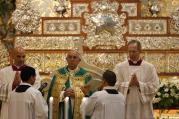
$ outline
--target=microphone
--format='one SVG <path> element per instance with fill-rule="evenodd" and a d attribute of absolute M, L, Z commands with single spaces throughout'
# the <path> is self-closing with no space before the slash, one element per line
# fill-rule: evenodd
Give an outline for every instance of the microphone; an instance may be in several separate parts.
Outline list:
<path fill-rule="evenodd" d="M 44 84 L 43 82 L 38 90 L 39 90 L 41 93 L 43 89 L 47 87 L 48 83 L 44 82 Z"/>

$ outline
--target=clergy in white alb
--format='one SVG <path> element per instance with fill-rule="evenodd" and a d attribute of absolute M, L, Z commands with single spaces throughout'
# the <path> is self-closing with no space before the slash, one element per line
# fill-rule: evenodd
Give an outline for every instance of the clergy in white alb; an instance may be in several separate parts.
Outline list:
<path fill-rule="evenodd" d="M 103 81 L 102 86 L 103 90 L 102 91 L 98 91 L 94 93 L 91 97 L 87 98 L 84 100 L 83 101 L 80 108 L 81 110 L 82 115 L 92 116 L 91 117 L 91 119 L 125 119 L 125 101 L 124 97 L 121 93 L 116 90 L 114 86 L 116 82 L 116 76 L 114 72 L 108 70 L 104 72 L 103 77 Z"/>
<path fill-rule="evenodd" d="M 8 109 L 8 119 L 48 119 L 48 108 L 47 104 L 40 91 L 36 89 L 33 87 L 32 86 L 34 83 L 36 79 L 36 76 L 35 69 L 31 67 L 27 66 L 22 70 L 21 75 L 22 83 L 18 86 L 11 92 L 9 96 Z"/>
<path fill-rule="evenodd" d="M 20 73 L 23 68 L 27 66 L 27 65 L 23 64 L 25 63 L 25 50 L 19 47 L 13 50 L 13 64 L 4 68 L 0 70 L 0 100 L 2 103 L 0 118 L 1 119 L 8 119 L 7 114 L 8 116 L 8 101 L 9 93 L 19 85 L 21 81 L 20 78 Z M 34 85 L 32 86 L 35 87 L 37 90 L 40 86 L 40 76 L 37 70 L 36 71 L 36 80 Z"/>
<path fill-rule="evenodd" d="M 141 49 L 141 45 L 139 41 L 133 40 L 128 43 L 128 48 L 129 58 L 128 60 L 118 64 L 115 66 L 114 71 L 116 73 L 118 81 L 117 80 L 116 86 L 119 91 L 124 94 L 126 101 L 126 110 L 125 115 L 126 115 L 125 119 L 153 119 L 153 110 L 152 101 L 158 89 L 159 85 L 159 80 L 155 67 L 151 64 L 145 61 L 140 58 Z"/>

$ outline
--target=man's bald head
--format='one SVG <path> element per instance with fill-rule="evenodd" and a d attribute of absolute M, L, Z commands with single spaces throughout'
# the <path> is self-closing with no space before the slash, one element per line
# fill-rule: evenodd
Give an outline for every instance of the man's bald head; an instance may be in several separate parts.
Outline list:
<path fill-rule="evenodd" d="M 81 60 L 80 54 L 76 51 L 74 50 L 70 50 L 67 54 L 67 55 L 66 59 L 68 64 L 68 68 L 70 68 L 72 70 L 76 68 L 80 62 Z"/>
<path fill-rule="evenodd" d="M 17 47 L 13 49 L 13 61 L 14 65 L 19 66 L 20 66 L 24 65 L 25 61 L 25 50 L 21 47 Z"/>
<path fill-rule="evenodd" d="M 15 54 L 20 53 L 25 53 L 25 50 L 21 47 L 17 47 L 13 49 L 13 53 Z"/>

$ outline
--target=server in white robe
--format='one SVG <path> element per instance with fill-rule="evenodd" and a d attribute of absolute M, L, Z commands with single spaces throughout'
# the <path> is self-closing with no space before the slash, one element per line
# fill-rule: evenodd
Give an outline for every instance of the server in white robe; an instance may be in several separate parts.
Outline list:
<path fill-rule="evenodd" d="M 8 116 L 8 101 L 9 93 L 19 85 L 21 81 L 20 78 L 20 73 L 23 68 L 27 66 L 26 64 L 25 66 L 25 52 L 23 48 L 18 47 L 13 50 L 13 64 L 4 68 L 0 70 L 0 100 L 2 103 L 0 118 L 1 119 L 8 119 L 7 114 Z M 36 80 L 34 85 L 32 86 L 38 89 L 40 86 L 40 80 L 41 82 L 40 76 L 37 70 L 36 71 Z"/>
<path fill-rule="evenodd" d="M 121 93 L 116 90 L 114 86 L 116 82 L 116 76 L 114 72 L 108 70 L 104 72 L 103 77 L 103 81 L 102 85 L 103 89 L 102 91 L 98 91 L 96 92 L 90 97 L 83 101 L 80 108 L 82 115 L 92 116 L 91 117 L 91 119 L 124 119 L 125 117 L 125 101 L 124 97 Z M 86 92 L 88 91 L 83 91 Z"/>
<path fill-rule="evenodd" d="M 128 60 L 118 64 L 115 66 L 114 71 L 116 73 L 118 81 L 117 80 L 116 86 L 118 90 L 124 94 L 126 101 L 126 119 L 153 119 L 153 110 L 152 101 L 158 89 L 159 85 L 159 80 L 155 67 L 151 64 L 141 59 L 140 55 L 141 51 L 141 45 L 139 41 L 133 40 L 128 43 L 128 48 L 129 58 Z"/>
<path fill-rule="evenodd" d="M 8 119 L 47 119 L 48 117 L 48 108 L 47 104 L 40 91 L 36 89 L 33 87 L 32 86 L 34 83 L 36 79 L 36 76 L 35 69 L 31 67 L 27 66 L 22 70 L 21 75 L 22 83 L 10 93 L 8 107 Z"/>

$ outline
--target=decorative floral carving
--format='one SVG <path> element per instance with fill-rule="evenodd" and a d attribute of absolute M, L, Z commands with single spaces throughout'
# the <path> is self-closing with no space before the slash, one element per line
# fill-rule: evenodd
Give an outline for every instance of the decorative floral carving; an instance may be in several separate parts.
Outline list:
<path fill-rule="evenodd" d="M 122 10 L 120 10 L 128 13 L 128 16 L 132 17 L 137 16 L 137 3 L 121 3 L 122 7 Z"/>
<path fill-rule="evenodd" d="M 170 30 L 172 34 L 179 34 L 179 7 L 178 10 L 174 12 L 171 14 L 170 27 L 171 27 Z"/>
<path fill-rule="evenodd" d="M 37 69 L 41 72 L 44 72 L 44 63 L 43 65 L 44 58 L 44 54 L 42 53 L 26 53 L 26 64 L 27 64 L 31 66 L 32 66 Z"/>
<path fill-rule="evenodd" d="M 0 69 L 5 67 L 6 66 L 10 63 L 9 60 L 9 54 L 7 50 L 4 45 L 5 44 L 2 44 L 1 40 L 0 43 L 0 50 L 1 48 L 0 53 Z"/>
<path fill-rule="evenodd" d="M 27 55 L 26 60 L 27 64 L 32 65 L 32 66 L 37 68 L 42 72 L 48 72 L 46 73 L 52 72 L 58 68 L 66 65 L 66 59 L 65 61 L 66 55 L 66 53 L 57 52 L 49 53 L 35 52 L 37 53 L 28 52 Z M 179 61 L 178 56 L 179 58 L 179 53 L 172 53 L 168 54 L 162 53 L 155 53 L 145 52 L 141 55 L 143 55 L 145 60 L 153 64 L 156 68 L 158 73 L 165 72 L 179 72 L 179 65 L 178 63 Z M 95 65 L 100 68 L 105 70 L 106 69 L 110 69 L 112 70 L 116 64 L 125 61 L 127 58 L 127 54 L 125 53 L 84 53 L 83 57 L 88 64 L 92 64 Z"/>
<path fill-rule="evenodd" d="M 126 33 L 126 28 L 124 25 L 125 20 L 126 18 L 126 14 L 123 13 L 119 15 L 118 14 L 117 12 L 119 4 L 116 2 L 109 2 L 109 0 L 104 0 L 102 1 L 95 1 L 91 3 L 92 13 L 86 13 L 85 12 L 84 17 L 86 21 L 84 26 L 83 27 L 83 33 L 84 31 L 87 35 L 85 42 L 89 48 L 91 48 L 95 46 L 99 46 L 97 47 L 100 48 L 100 46 L 105 46 L 110 48 L 112 45 L 112 47 L 115 46 L 118 48 L 119 48 L 124 45 L 125 45 L 125 42 L 123 38 L 123 34 Z"/>
<path fill-rule="evenodd" d="M 44 34 L 63 34 L 61 35 L 66 34 L 79 34 L 81 33 L 81 29 L 80 20 L 74 19 L 75 20 L 70 19 L 66 20 L 61 20 L 57 19 L 59 20 L 44 20 L 43 24 L 44 28 L 43 26 L 44 30 Z"/>
<path fill-rule="evenodd" d="M 15 47 L 20 46 L 26 49 L 35 50 L 44 50 L 49 49 L 47 50 L 62 49 L 74 49 L 75 47 L 75 42 L 80 40 L 82 38 L 78 37 L 67 36 L 59 37 L 54 37 L 56 36 L 50 37 L 30 37 L 18 36 L 20 37 L 16 37 L 15 42 Z"/>
<path fill-rule="evenodd" d="M 19 8 L 17 8 L 14 12 L 12 16 L 12 21 L 14 25 L 15 23 L 15 28 L 20 31 L 24 33 L 29 33 L 34 31 L 38 29 L 40 20 L 39 12 L 38 11 L 33 9 L 29 0 L 23 0 Z"/>
<path fill-rule="evenodd" d="M 175 53 L 172 54 L 172 53 L 168 55 L 167 64 L 168 62 L 167 72 L 179 72 L 179 54 Z"/>
<path fill-rule="evenodd" d="M 59 3 L 64 0 L 58 0 L 60 1 L 56 0 L 30 0 L 32 4 L 32 6 L 36 9 L 38 9 L 41 17 L 62 17 L 61 13 L 60 15 L 58 11 L 57 13 L 56 10 L 59 11 L 61 7 L 59 7 L 63 4 Z M 65 0 L 64 3 L 65 1 L 64 5 L 65 4 L 67 10 L 63 15 L 66 17 L 71 17 L 71 4 L 70 0 Z"/>
<path fill-rule="evenodd" d="M 84 59 L 85 59 L 87 63 L 96 65 L 96 66 L 101 68 L 104 69 L 110 69 L 112 70 L 117 63 L 122 62 L 127 58 L 125 57 L 127 57 L 125 53 L 119 53 L 121 54 L 117 53 L 91 53 L 87 54 L 84 54 Z"/>
<path fill-rule="evenodd" d="M 145 53 L 145 60 L 151 63 L 155 66 L 158 73 L 163 72 L 167 72 L 167 68 L 166 63 L 167 63 L 166 56 L 165 54 L 159 53 Z"/>
<path fill-rule="evenodd" d="M 125 38 L 129 41 L 133 40 L 137 40 L 141 42 L 143 49 L 153 50 L 158 49 L 158 50 L 160 49 L 164 50 L 169 49 L 179 49 L 179 37 L 127 37 Z"/>
<path fill-rule="evenodd" d="M 76 17 L 80 17 L 83 15 L 81 14 L 88 11 L 88 10 L 87 6 L 88 8 L 88 4 L 86 3 L 76 3 L 74 4 L 73 5 L 73 16 Z"/>
<path fill-rule="evenodd" d="M 66 62 L 65 59 L 66 58 L 66 54 L 62 53 L 53 53 L 55 52 L 51 53 L 29 53 L 31 52 L 27 53 L 26 59 L 26 63 L 38 69 L 39 69 L 40 72 L 45 72 L 47 73 L 52 72 L 59 68 L 60 67 L 65 66 Z"/>
<path fill-rule="evenodd" d="M 166 34 L 167 32 L 167 21 L 165 20 L 158 20 L 154 19 L 152 20 L 131 20 L 127 21 L 129 22 L 129 34 L 151 34 L 149 35 L 156 34 Z"/>

